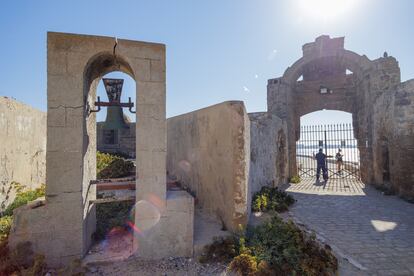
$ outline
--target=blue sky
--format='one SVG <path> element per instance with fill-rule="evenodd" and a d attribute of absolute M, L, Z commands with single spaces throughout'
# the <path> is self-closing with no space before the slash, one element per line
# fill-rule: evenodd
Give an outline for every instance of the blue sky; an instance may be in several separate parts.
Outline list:
<path fill-rule="evenodd" d="M 313 41 L 318 35 L 345 36 L 345 47 L 360 54 L 366 54 L 371 60 L 380 57 L 385 50 L 399 61 L 403 81 L 414 77 L 413 41 L 414 37 L 414 0 L 354 0 L 353 6 L 341 12 L 337 11 L 318 13 L 318 6 L 306 7 L 298 3 L 305 0 L 220 0 L 198 1 L 192 0 L 102 1 L 51 1 L 41 0 L 37 1 L 3 1 L 0 12 L 0 64 L 0 95 L 11 97 L 42 110 L 46 111 L 46 31 L 53 31 L 111 36 L 135 40 L 159 42 L 167 44 L 167 117 L 173 116 L 227 100 L 241 100 L 245 102 L 248 112 L 266 111 L 266 89 L 267 79 L 281 76 L 286 68 L 300 58 L 302 44 Z M 312 123 L 336 121 L 349 121 L 349 116 L 330 112 L 327 116 L 312 117 L 305 122 Z M 131 94 L 132 81 L 125 81 L 125 96 Z M 338 2 L 333 7 L 342 5 L 345 0 L 334 0 Z M 99 94 L 104 95 L 101 86 Z"/>

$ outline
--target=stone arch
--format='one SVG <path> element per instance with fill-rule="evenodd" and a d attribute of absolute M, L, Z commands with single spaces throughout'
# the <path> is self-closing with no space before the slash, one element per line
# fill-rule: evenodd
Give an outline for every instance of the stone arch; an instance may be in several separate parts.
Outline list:
<path fill-rule="evenodd" d="M 282 77 L 286 83 L 291 84 L 297 81 L 302 74 L 305 66 L 314 62 L 321 58 L 331 58 L 344 65 L 346 69 L 348 69 L 356 74 L 363 74 L 364 70 L 368 69 L 370 65 L 370 60 L 365 56 L 358 55 L 357 53 L 348 50 L 343 49 L 333 52 L 320 52 L 316 55 L 311 55 L 302 57 L 295 62 L 292 66 L 287 68 L 284 73 Z"/>
<path fill-rule="evenodd" d="M 365 56 L 358 55 L 354 52 L 344 49 L 344 38 L 331 38 L 327 36 L 320 36 L 314 42 L 303 45 L 303 56 L 290 67 L 286 69 L 282 77 L 274 80 L 269 80 L 268 87 L 268 111 L 285 120 L 287 124 L 287 135 L 289 160 L 296 160 L 296 142 L 300 137 L 300 116 L 322 109 L 346 111 L 352 113 L 355 137 L 364 142 L 371 139 L 372 130 L 360 126 L 369 124 L 370 119 L 365 109 L 366 93 L 370 88 L 369 84 L 370 80 L 369 74 L 373 68 L 373 63 Z M 371 160 L 369 149 L 365 150 L 361 147 L 360 152 L 364 165 L 370 166 L 367 160 Z M 296 162 L 289 162 L 289 176 L 291 177 L 297 173 Z M 348 69 L 353 74 L 347 74 Z"/>
<path fill-rule="evenodd" d="M 84 69 L 84 79 L 86 87 L 91 83 L 98 78 L 100 78 L 110 72 L 119 71 L 129 75 L 135 80 L 135 74 L 133 69 L 130 64 L 124 56 L 106 51 L 98 53 L 92 56 L 87 62 Z"/>
<path fill-rule="evenodd" d="M 47 125 L 46 182 L 46 204 L 40 208 L 23 210 L 18 216 L 16 230 L 11 239 L 11 248 L 15 248 L 22 239 L 31 243 L 34 252 L 45 255 L 48 264 L 54 266 L 70 263 L 73 259 L 82 258 L 88 251 L 96 225 L 94 203 L 96 199 L 96 187 L 91 180 L 96 179 L 96 113 L 89 112 L 94 105 L 98 81 L 105 74 L 112 71 L 120 71 L 132 76 L 141 92 L 136 94 L 136 116 L 140 119 L 136 126 L 136 156 L 139 156 L 136 163 L 140 176 L 136 181 L 136 201 L 152 196 L 163 206 L 167 206 L 166 183 L 166 147 L 165 100 L 166 96 L 165 79 L 165 45 L 161 44 L 94 36 L 58 33 L 47 33 L 47 94 L 48 102 Z M 166 257 L 180 250 L 187 255 L 193 237 L 179 247 L 175 246 L 182 237 L 178 235 L 166 237 L 166 230 L 172 211 L 168 215 L 163 209 L 162 222 L 145 239 L 136 234 L 134 236 L 134 249 L 140 246 L 139 254 L 143 256 L 155 256 Z M 190 202 L 183 196 L 182 202 Z M 168 248 L 161 251 L 157 248 Z M 45 229 L 45 225 L 52 226 Z"/>

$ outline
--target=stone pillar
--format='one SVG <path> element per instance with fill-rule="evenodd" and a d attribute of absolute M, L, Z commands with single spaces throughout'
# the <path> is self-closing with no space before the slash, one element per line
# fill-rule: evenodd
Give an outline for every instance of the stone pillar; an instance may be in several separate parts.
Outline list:
<path fill-rule="evenodd" d="M 135 79 L 137 90 L 136 154 L 137 158 L 137 201 L 150 198 L 158 205 L 160 222 L 156 231 L 152 231 L 146 240 L 140 238 L 139 233 L 135 233 L 134 240 L 135 249 L 138 248 L 138 240 L 142 240 L 139 252 L 148 257 L 155 256 L 154 251 L 158 250 L 160 256 L 190 256 L 192 251 L 192 240 L 193 198 L 186 193 L 171 195 L 169 200 L 166 191 L 166 131 L 165 108 L 165 45 L 126 40 L 118 40 L 114 38 L 57 33 L 48 33 L 48 92 L 46 194 L 46 205 L 35 209 L 23 208 L 17 212 L 10 240 L 12 248 L 22 241 L 30 241 L 33 246 L 33 251 L 45 255 L 49 265 L 68 264 L 71 260 L 83 257 L 90 245 L 92 235 L 95 229 L 95 216 L 94 205 L 90 202 L 96 198 L 96 191 L 89 181 L 96 178 L 96 114 L 90 112 L 96 99 L 96 88 L 99 81 L 105 74 L 114 71 L 120 71 L 128 74 Z M 180 233 L 168 234 L 169 221 L 184 221 Z M 151 212 L 135 212 L 137 222 L 141 213 L 147 215 Z M 174 246 L 180 242 L 180 246 Z"/>
<path fill-rule="evenodd" d="M 289 178 L 297 174 L 296 155 L 296 142 L 297 138 L 296 131 L 296 121 L 295 112 L 292 107 L 292 89 L 291 87 L 284 78 L 268 79 L 267 93 L 268 111 L 269 113 L 278 117 L 286 124 L 287 138 L 287 149 L 288 160 L 280 160 L 277 162 L 286 162 L 288 169 L 288 178 Z M 277 158 L 286 158 L 281 156 L 280 156 Z"/>
<path fill-rule="evenodd" d="M 392 119 L 394 127 L 392 131 L 392 140 L 390 150 L 390 169 L 392 186 L 401 196 L 410 200 L 414 200 L 414 80 L 410 80 L 400 85 L 394 95 L 394 99 Z"/>

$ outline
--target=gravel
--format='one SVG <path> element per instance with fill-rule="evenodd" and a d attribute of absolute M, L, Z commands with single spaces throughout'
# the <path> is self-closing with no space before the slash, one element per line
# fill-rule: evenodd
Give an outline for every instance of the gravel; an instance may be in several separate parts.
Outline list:
<path fill-rule="evenodd" d="M 202 264 L 191 258 L 168 258 L 155 261 L 153 260 L 144 260 L 137 257 L 132 257 L 124 261 L 114 262 L 112 263 L 90 264 L 86 267 L 87 271 L 86 275 L 125 275 L 154 276 L 158 275 L 167 276 L 190 275 L 229 275 L 226 271 L 226 265 L 216 263 L 212 264 Z"/>

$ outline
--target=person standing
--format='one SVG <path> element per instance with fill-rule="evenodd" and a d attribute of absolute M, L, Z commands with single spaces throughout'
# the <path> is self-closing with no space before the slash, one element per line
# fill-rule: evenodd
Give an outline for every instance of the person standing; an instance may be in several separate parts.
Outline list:
<path fill-rule="evenodd" d="M 339 148 L 337 153 L 336 154 L 335 159 L 336 157 L 337 170 L 339 175 L 343 174 L 342 173 L 343 160 L 343 156 L 341 148 Z"/>
<path fill-rule="evenodd" d="M 323 180 L 327 181 L 328 177 L 328 175 L 326 165 L 326 159 L 328 156 L 323 153 L 323 149 L 321 148 L 320 147 L 319 152 L 313 157 L 315 158 L 317 162 L 317 166 L 316 177 L 317 181 L 319 181 L 320 173 L 322 169 Z"/>

